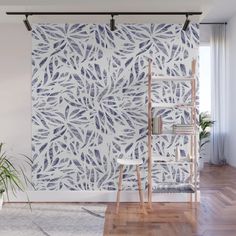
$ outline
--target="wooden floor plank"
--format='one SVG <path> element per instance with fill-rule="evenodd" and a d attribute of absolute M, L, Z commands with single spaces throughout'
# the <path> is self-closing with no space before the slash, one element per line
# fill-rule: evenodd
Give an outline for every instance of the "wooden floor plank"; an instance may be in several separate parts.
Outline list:
<path fill-rule="evenodd" d="M 153 203 L 153 209 L 148 211 L 146 215 L 141 213 L 139 203 L 121 203 L 119 215 L 115 214 L 115 204 L 108 204 L 105 218 L 104 235 L 107 236 L 131 236 L 135 235 L 150 236 L 213 236 L 236 236 L 236 168 L 225 166 L 220 167 L 216 166 L 206 165 L 200 176 L 201 202 L 197 204 L 181 203 Z"/>

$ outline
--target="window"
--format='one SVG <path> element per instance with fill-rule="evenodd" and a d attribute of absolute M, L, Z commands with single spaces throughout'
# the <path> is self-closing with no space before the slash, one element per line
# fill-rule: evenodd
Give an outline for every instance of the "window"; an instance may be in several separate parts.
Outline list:
<path fill-rule="evenodd" d="M 200 58 L 199 62 L 200 70 L 199 85 L 200 85 L 199 89 L 200 97 L 200 106 L 199 108 L 200 112 L 204 112 L 208 111 L 210 114 L 211 110 L 211 65 L 210 46 L 208 45 L 202 45 L 201 47 L 200 45 L 199 54 Z"/>

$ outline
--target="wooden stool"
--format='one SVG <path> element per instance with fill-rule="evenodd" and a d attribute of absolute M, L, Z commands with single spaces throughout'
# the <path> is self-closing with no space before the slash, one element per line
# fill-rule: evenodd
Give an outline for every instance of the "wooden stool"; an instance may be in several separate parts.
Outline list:
<path fill-rule="evenodd" d="M 135 160 L 123 159 L 117 159 L 117 163 L 120 164 L 120 171 L 119 175 L 118 190 L 117 194 L 116 209 L 116 213 L 117 215 L 119 211 L 120 197 L 120 193 L 122 186 L 122 181 L 123 169 L 124 165 L 136 165 L 137 180 L 138 182 L 139 196 L 142 209 L 143 213 L 145 213 L 145 211 L 143 197 L 141 182 L 140 172 L 139 165 L 140 165 L 144 162 L 142 160 L 134 159 Z"/>

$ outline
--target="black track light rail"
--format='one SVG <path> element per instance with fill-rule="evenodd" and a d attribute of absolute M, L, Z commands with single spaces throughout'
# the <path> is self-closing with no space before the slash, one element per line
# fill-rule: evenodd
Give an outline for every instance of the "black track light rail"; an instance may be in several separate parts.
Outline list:
<path fill-rule="evenodd" d="M 201 12 L 6 12 L 7 15 L 23 15 L 27 16 L 40 15 L 111 15 L 115 16 L 122 15 L 186 15 L 190 16 L 195 15 L 200 15 L 203 13 Z"/>
<path fill-rule="evenodd" d="M 227 22 L 201 22 L 200 25 L 227 25 Z"/>
<path fill-rule="evenodd" d="M 6 12 L 7 15 L 24 15 L 26 19 L 23 21 L 28 31 L 32 30 L 30 23 L 28 20 L 28 16 L 41 15 L 89 15 L 109 15 L 112 17 L 110 21 L 110 27 L 111 31 L 117 30 L 116 29 L 114 16 L 129 15 L 184 15 L 186 18 L 184 25 L 183 30 L 186 31 L 190 22 L 189 18 L 187 17 L 195 15 L 200 15 L 203 13 L 201 12 L 49 12 L 45 11 L 47 12 Z"/>

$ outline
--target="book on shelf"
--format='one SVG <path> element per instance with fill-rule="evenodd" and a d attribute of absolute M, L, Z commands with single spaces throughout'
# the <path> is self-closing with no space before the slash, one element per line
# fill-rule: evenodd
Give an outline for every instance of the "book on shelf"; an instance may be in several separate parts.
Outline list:
<path fill-rule="evenodd" d="M 178 147 L 176 147 L 175 154 L 175 161 L 178 162 L 181 156 L 180 152 L 180 148 Z"/>
<path fill-rule="evenodd" d="M 152 134 L 161 134 L 163 131 L 163 124 L 161 116 L 157 116 L 159 117 L 153 117 L 152 120 Z"/>
<path fill-rule="evenodd" d="M 194 129 L 195 130 L 193 125 L 189 124 L 177 124 L 173 125 L 173 133 L 182 134 L 190 134 L 194 133 Z"/>

